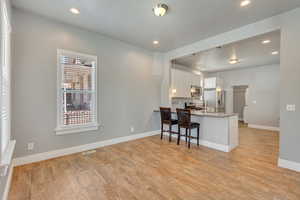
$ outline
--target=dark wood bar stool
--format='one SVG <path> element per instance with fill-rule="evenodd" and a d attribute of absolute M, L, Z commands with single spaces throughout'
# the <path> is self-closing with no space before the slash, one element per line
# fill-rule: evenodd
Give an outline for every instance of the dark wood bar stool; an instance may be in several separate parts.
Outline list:
<path fill-rule="evenodd" d="M 163 138 L 163 134 L 164 132 L 168 132 L 169 134 L 169 141 L 171 142 L 172 133 L 173 134 L 178 134 L 178 132 L 176 132 L 172 131 L 172 127 L 173 125 L 177 125 L 178 124 L 178 120 L 172 119 L 171 114 L 171 108 L 161 107 L 160 106 L 161 122 L 161 139 Z M 164 130 L 163 124 L 164 126 L 164 124 L 169 125 L 169 130 Z"/>
<path fill-rule="evenodd" d="M 190 144 L 191 138 L 193 139 L 197 139 L 197 144 L 199 147 L 199 140 L 200 124 L 195 122 L 191 122 L 191 111 L 188 109 L 176 109 L 177 113 L 178 123 L 178 139 L 177 144 L 181 143 L 180 142 L 180 137 L 185 135 L 181 135 L 181 128 L 185 128 L 185 134 L 186 142 L 188 142 L 188 149 L 189 147 L 190 149 Z M 197 128 L 197 137 L 195 137 L 191 136 L 191 130 L 195 128 Z M 188 138 L 188 141 L 187 140 Z"/>

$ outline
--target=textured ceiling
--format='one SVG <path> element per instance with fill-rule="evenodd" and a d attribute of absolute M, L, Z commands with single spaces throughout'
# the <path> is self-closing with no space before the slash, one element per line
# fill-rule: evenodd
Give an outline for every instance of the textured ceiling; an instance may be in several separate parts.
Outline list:
<path fill-rule="evenodd" d="M 119 40 L 152 50 L 163 52 L 177 48 L 229 30 L 273 16 L 300 6 L 300 0 L 252 0 L 252 4 L 242 9 L 239 5 L 241 0 L 162 0 L 161 2 L 168 4 L 170 9 L 166 16 L 162 17 L 157 17 L 153 15 L 152 8 L 159 0 L 12 0 L 13 6 L 19 8 L 33 12 L 59 21 L 95 31 Z M 81 15 L 74 15 L 69 12 L 70 7 L 75 7 L 80 9 Z M 160 44 L 155 47 L 152 43 L 153 40 L 159 40 Z"/>

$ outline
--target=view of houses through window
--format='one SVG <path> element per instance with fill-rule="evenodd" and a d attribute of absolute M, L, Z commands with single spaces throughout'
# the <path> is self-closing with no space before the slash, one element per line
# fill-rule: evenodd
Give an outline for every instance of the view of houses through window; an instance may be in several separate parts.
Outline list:
<path fill-rule="evenodd" d="M 58 76 L 60 82 L 59 84 L 58 105 L 59 111 L 58 109 L 59 118 L 58 123 L 58 128 L 66 128 L 74 126 L 87 125 L 94 123 L 97 123 L 96 110 L 96 57 L 82 54 L 74 52 L 70 52 L 65 50 L 60 50 L 58 55 L 59 57 L 59 63 L 58 70 L 59 68 Z"/>
<path fill-rule="evenodd" d="M 71 66 L 64 66 L 64 82 L 63 93 L 64 97 L 63 102 L 64 122 L 63 120 L 64 125 L 89 123 L 92 122 L 91 111 L 91 102 L 92 98 L 91 89 L 91 68 L 89 67 L 75 66 L 77 67 Z"/>

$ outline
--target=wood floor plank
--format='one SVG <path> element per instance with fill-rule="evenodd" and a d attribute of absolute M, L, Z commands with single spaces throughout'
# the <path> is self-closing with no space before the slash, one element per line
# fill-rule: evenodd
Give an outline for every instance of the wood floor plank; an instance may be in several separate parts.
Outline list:
<path fill-rule="evenodd" d="M 75 154 L 27 165 L 16 167 L 14 171 L 9 200 L 138 200 L 142 199 L 151 200 L 234 200 L 238 199 L 249 200 L 300 200 L 300 173 L 276 167 L 279 151 L 279 134 L 275 132 L 240 127 L 240 146 L 230 153 L 226 153 L 210 149 L 202 146 L 198 147 L 193 145 L 191 149 L 187 148 L 183 141 L 179 147 L 175 142 L 169 143 L 167 139 L 160 140 L 159 135 L 97 149 L 96 153 L 88 155 Z"/>

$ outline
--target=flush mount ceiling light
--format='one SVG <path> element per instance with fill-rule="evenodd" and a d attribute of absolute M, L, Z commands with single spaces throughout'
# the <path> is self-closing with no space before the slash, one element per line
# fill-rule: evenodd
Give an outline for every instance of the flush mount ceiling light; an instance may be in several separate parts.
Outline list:
<path fill-rule="evenodd" d="M 240 6 L 243 7 L 247 6 L 252 2 L 249 0 L 243 0 L 242 2 L 241 0 Z"/>
<path fill-rule="evenodd" d="M 280 53 L 278 51 L 274 51 L 270 53 L 273 55 L 278 55 Z"/>
<path fill-rule="evenodd" d="M 70 8 L 69 12 L 70 11 L 72 13 L 77 15 L 80 14 L 80 10 L 76 8 Z"/>
<path fill-rule="evenodd" d="M 158 45 L 159 43 L 159 41 L 155 40 L 153 42 L 154 45 Z"/>
<path fill-rule="evenodd" d="M 262 44 L 267 44 L 271 42 L 271 40 L 266 40 L 262 41 Z"/>
<path fill-rule="evenodd" d="M 230 59 L 229 62 L 231 64 L 237 64 L 239 61 L 239 59 L 235 58 L 234 59 Z"/>
<path fill-rule="evenodd" d="M 154 14 L 157 16 L 164 16 L 166 13 L 168 9 L 168 6 L 166 4 L 162 4 L 160 3 L 156 5 L 153 9 Z"/>

